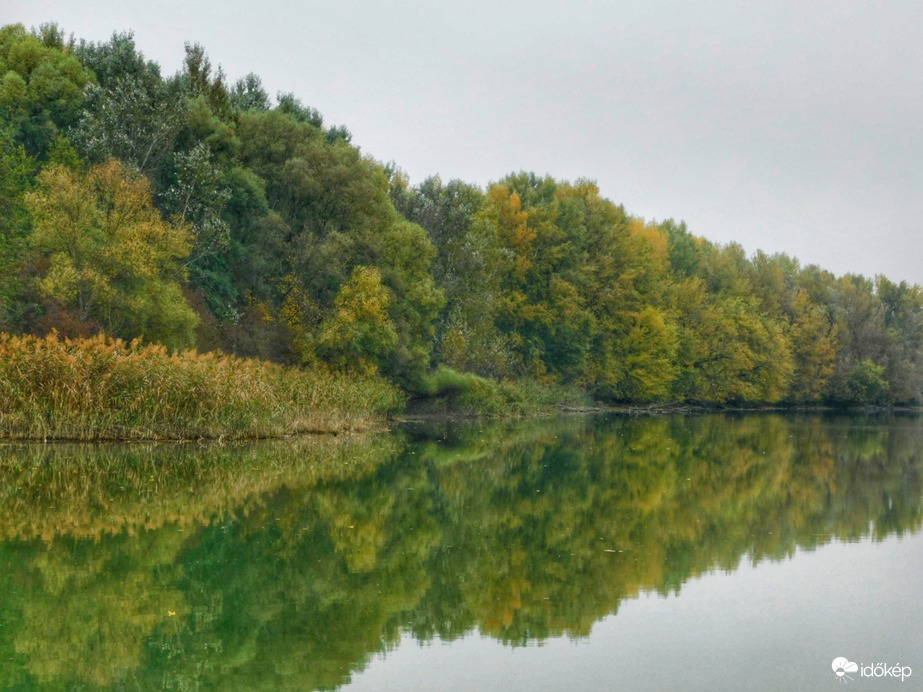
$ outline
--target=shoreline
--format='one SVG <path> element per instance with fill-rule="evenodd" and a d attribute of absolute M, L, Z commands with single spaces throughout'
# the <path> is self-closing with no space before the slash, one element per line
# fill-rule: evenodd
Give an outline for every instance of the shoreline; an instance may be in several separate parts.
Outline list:
<path fill-rule="evenodd" d="M 439 423 L 536 419 L 575 415 L 610 415 L 630 417 L 654 417 L 684 415 L 696 416 L 723 413 L 734 414 L 795 413 L 850 415 L 866 415 L 923 414 L 923 406 L 864 406 L 842 407 L 830 405 L 686 404 L 673 402 L 668 404 L 628 404 L 608 405 L 602 404 L 579 406 L 564 404 L 554 407 L 500 414 L 488 412 L 480 413 L 464 410 L 429 411 L 409 409 L 404 411 L 381 415 L 359 415 L 354 419 L 340 418 L 336 425 L 300 427 L 296 422 L 286 427 L 290 432 L 248 434 L 245 429 L 229 430 L 211 435 L 175 435 L 160 433 L 149 428 L 143 432 L 135 431 L 127 435 L 118 435 L 109 433 L 76 435 L 52 434 L 34 436 L 10 434 L 0 430 L 0 446 L 22 443 L 63 444 L 94 444 L 157 443 L 217 445 L 293 439 L 343 437 L 391 432 L 392 426 L 425 422 Z"/>
<path fill-rule="evenodd" d="M 536 419 L 575 415 L 610 415 L 630 417 L 654 417 L 684 415 L 696 416 L 723 413 L 734 414 L 795 413 L 849 415 L 866 415 L 923 414 L 923 407 L 915 406 L 873 407 L 840 407 L 829 405 L 726 405 L 686 404 L 673 403 L 667 404 L 640 405 L 636 404 L 575 406 L 564 405 L 554 408 L 508 414 L 478 413 L 467 411 L 407 411 L 381 416 L 371 416 L 336 426 L 303 428 L 290 432 L 275 434 L 247 434 L 240 431 L 230 431 L 216 435 L 164 435 L 151 431 L 147 434 L 83 436 L 51 435 L 33 437 L 0 433 L 0 447 L 19 443 L 111 445 L 141 443 L 191 445 L 217 445 L 303 439 L 360 436 L 391 432 L 392 426 L 428 422 L 439 423 Z"/>

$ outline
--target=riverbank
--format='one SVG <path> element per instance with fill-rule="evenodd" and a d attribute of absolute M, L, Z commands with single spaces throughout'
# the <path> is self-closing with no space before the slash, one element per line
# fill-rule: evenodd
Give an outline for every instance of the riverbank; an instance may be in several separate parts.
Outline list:
<path fill-rule="evenodd" d="M 379 377 L 360 377 L 287 367 L 263 361 L 195 351 L 169 352 L 165 347 L 98 336 L 87 339 L 62 339 L 54 334 L 43 337 L 0 335 L 0 438 L 41 440 L 230 439 L 269 438 L 308 433 L 334 433 L 383 427 L 388 415 L 403 408 L 405 398 L 398 388 Z"/>
<path fill-rule="evenodd" d="M 609 405 L 594 401 L 582 388 L 527 379 L 498 381 L 441 367 L 426 377 L 415 392 L 407 393 L 380 377 L 347 375 L 320 368 L 308 370 L 216 353 L 169 352 L 164 346 L 127 342 L 100 335 L 89 339 L 63 339 L 52 333 L 44 338 L 0 334 L 0 440 L 126 440 L 256 439 L 308 434 L 332 434 L 385 428 L 389 420 L 528 417 L 568 413 L 606 412 L 635 416 L 650 416 L 721 411 L 845 411 L 874 414 L 920 409 L 854 408 L 744 404 L 709 404 L 678 402 Z"/>
<path fill-rule="evenodd" d="M 775 403 L 771 404 L 747 403 L 694 403 L 672 402 L 610 404 L 592 401 L 586 396 L 586 403 L 576 403 L 569 399 L 533 402 L 525 407 L 511 409 L 506 413 L 484 412 L 465 407 L 456 407 L 424 401 L 422 405 L 415 405 L 413 400 L 405 410 L 391 417 L 398 422 L 436 421 L 441 422 L 463 419 L 529 418 L 565 414 L 610 414 L 628 417 L 654 417 L 680 415 L 705 415 L 718 413 L 739 414 L 755 413 L 856 415 L 879 416 L 923 414 L 923 407 L 908 405 L 887 407 L 883 406 L 842 406 L 819 404 L 812 405 Z"/>

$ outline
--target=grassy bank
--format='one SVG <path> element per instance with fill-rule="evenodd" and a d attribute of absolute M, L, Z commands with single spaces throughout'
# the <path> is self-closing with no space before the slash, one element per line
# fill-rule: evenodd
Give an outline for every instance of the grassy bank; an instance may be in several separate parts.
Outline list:
<path fill-rule="evenodd" d="M 420 391 L 410 400 L 407 412 L 411 414 L 429 415 L 495 417 L 538 415 L 559 411 L 564 407 L 581 408 L 591 406 L 592 402 L 587 392 L 579 387 L 549 383 L 531 379 L 507 380 L 499 381 L 468 373 L 460 373 L 447 367 L 441 366 L 427 376 L 420 385 Z"/>
<path fill-rule="evenodd" d="M 123 341 L 102 336 L 85 339 L 61 339 L 53 334 L 43 338 L 0 334 L 0 438 L 69 440 L 239 438 L 275 437 L 308 432 L 336 432 L 374 427 L 384 416 L 403 407 L 403 397 L 397 388 L 379 378 L 359 378 L 320 371 L 305 371 L 256 360 L 187 351 L 171 353 L 164 347 Z"/>

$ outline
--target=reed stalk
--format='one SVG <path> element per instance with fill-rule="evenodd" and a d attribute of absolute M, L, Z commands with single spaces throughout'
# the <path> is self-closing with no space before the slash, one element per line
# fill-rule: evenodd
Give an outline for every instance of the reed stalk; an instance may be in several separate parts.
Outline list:
<path fill-rule="evenodd" d="M 387 415 L 401 408 L 404 400 L 398 389 L 381 378 L 335 374 L 324 369 L 304 370 L 256 360 L 191 350 L 172 352 L 162 345 L 127 342 L 102 335 L 84 339 L 66 339 L 52 333 L 45 337 L 0 335 L 0 438 L 15 439 L 123 440 L 140 439 L 236 439 L 278 437 L 303 433 L 332 433 L 378 427 Z"/>

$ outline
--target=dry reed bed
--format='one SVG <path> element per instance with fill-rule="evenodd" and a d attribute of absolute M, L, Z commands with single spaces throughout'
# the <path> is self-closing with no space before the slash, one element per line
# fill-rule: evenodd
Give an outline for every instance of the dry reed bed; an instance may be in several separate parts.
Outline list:
<path fill-rule="evenodd" d="M 261 438 L 313 432 L 336 432 L 374 428 L 385 415 L 400 408 L 403 398 L 396 388 L 380 378 L 360 378 L 317 370 L 306 371 L 257 360 L 194 351 L 170 352 L 163 346 L 121 341 L 102 335 L 86 339 L 63 339 L 53 333 L 45 337 L 0 335 L 0 437 L 10 439 L 64 439 L 79 440 L 136 439 Z"/>

